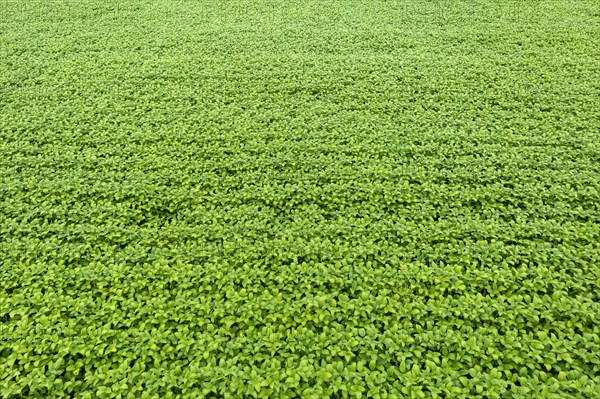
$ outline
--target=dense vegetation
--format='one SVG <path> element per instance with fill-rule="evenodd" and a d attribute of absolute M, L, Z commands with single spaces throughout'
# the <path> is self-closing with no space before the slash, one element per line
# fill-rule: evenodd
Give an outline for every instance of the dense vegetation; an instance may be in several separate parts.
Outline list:
<path fill-rule="evenodd" d="M 600 8 L 595 0 L 499 1 L 335 1 L 39 0 L 0 2 L 0 395 L 4 397 L 140 397 L 465 398 L 600 398 Z"/>

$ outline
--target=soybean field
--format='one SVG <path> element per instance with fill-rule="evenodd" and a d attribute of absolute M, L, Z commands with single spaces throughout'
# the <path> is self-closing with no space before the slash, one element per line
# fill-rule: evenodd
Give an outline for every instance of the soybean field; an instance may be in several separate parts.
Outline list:
<path fill-rule="evenodd" d="M 600 6 L 595 0 L 39 0 L 0 0 L 0 397 L 5 398 L 593 398 L 600 398 Z"/>

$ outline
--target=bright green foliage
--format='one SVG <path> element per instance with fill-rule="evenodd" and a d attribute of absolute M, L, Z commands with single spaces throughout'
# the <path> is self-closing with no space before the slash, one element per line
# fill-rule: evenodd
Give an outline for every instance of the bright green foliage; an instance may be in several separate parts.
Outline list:
<path fill-rule="evenodd" d="M 211 398 L 600 398 L 600 8 L 595 0 L 474 1 L 290 0 L 95 0 L 1 1 L 0 15 L 0 397 Z"/>

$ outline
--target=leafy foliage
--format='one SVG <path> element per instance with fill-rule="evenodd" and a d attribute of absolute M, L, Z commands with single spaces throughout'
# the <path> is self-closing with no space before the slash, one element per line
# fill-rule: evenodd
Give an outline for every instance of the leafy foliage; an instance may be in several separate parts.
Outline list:
<path fill-rule="evenodd" d="M 0 392 L 2 397 L 145 397 L 458 398 L 596 398 L 600 396 L 600 190 L 598 6 L 594 1 L 307 1 L 264 0 L 221 2 L 174 0 L 40 1 L 0 2 Z"/>

